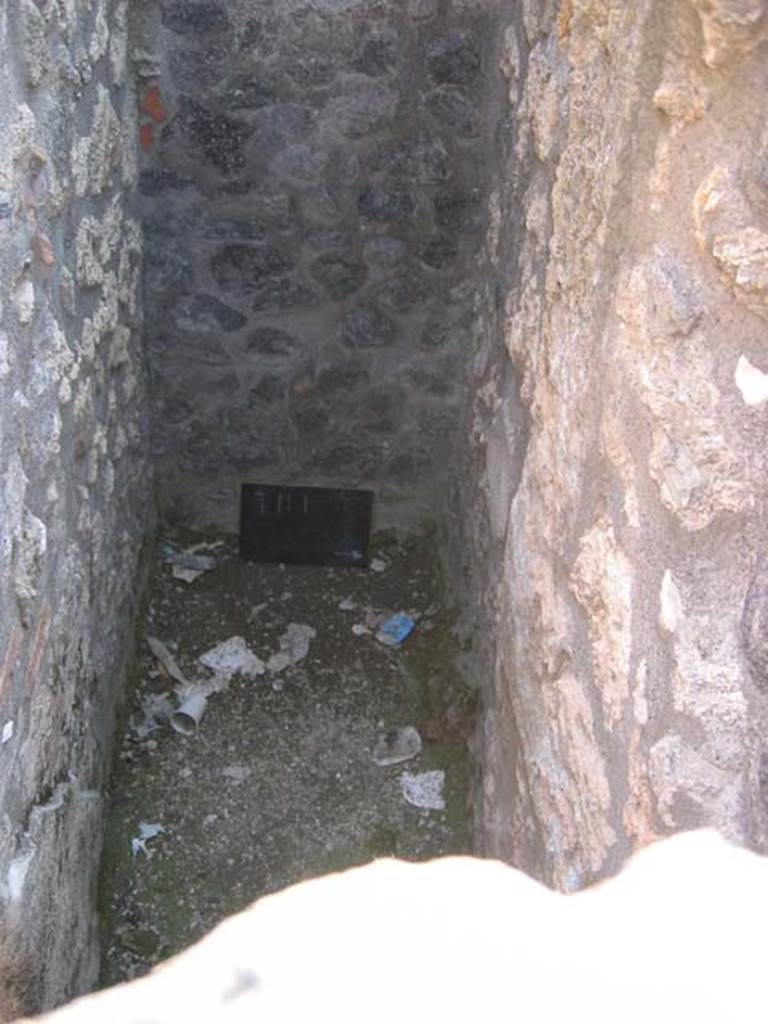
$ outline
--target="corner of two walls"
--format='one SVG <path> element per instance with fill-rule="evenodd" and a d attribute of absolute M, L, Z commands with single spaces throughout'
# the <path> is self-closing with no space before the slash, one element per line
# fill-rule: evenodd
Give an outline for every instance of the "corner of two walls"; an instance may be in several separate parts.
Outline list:
<path fill-rule="evenodd" d="M 0 9 L 0 523 L 0 1014 L 5 1018 L 55 1005 L 93 985 L 98 968 L 95 905 L 105 783 L 116 704 L 121 693 L 136 615 L 136 584 L 148 522 L 148 497 L 151 491 L 139 292 L 141 234 L 131 201 L 137 174 L 133 99 L 127 64 L 127 3 L 123 0 L 88 3 L 11 0 Z"/>
<path fill-rule="evenodd" d="M 670 832 L 710 824 L 740 843 L 768 849 L 766 808 L 765 691 L 768 686 L 768 582 L 765 517 L 768 363 L 765 335 L 768 312 L 768 134 L 766 126 L 768 11 L 764 2 L 564 0 L 560 4 L 522 2 L 505 33 L 501 65 L 509 83 L 510 107 L 499 137 L 510 152 L 497 192 L 520 212 L 500 222 L 518 249 L 501 264 L 508 291 L 500 334 L 518 378 L 523 409 L 511 425 L 505 422 L 513 408 L 494 384 L 490 391 L 498 409 L 474 440 L 476 459 L 485 460 L 473 543 L 487 609 L 481 632 L 496 641 L 487 651 L 487 710 L 482 741 L 484 785 L 478 816 L 484 851 L 514 863 L 567 891 L 614 872 L 633 849 Z M 487 402 L 481 390 L 474 405 L 482 423 Z"/>

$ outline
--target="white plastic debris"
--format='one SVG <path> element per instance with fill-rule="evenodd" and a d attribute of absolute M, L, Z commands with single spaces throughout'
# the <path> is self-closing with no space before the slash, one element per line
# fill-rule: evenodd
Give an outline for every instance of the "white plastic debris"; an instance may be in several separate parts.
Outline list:
<path fill-rule="evenodd" d="M 350 596 L 340 602 L 338 606 L 339 610 L 347 612 L 355 609 L 355 605 Z"/>
<path fill-rule="evenodd" d="M 207 706 L 208 699 L 214 694 L 224 691 L 228 688 L 232 675 L 217 672 L 212 679 L 192 682 L 176 687 L 174 691 L 180 705 L 170 716 L 170 723 L 174 730 L 183 735 L 190 736 L 196 733 Z M 263 663 L 259 662 L 263 672 Z"/>
<path fill-rule="evenodd" d="M 196 581 L 200 576 L 204 575 L 205 570 L 187 568 L 177 565 L 172 565 L 172 574 L 173 578 L 190 584 Z"/>
<path fill-rule="evenodd" d="M 138 740 L 144 740 L 159 729 L 165 721 L 169 720 L 173 713 L 173 709 L 169 697 L 165 694 L 149 693 L 142 698 L 141 707 L 143 717 L 131 730 Z"/>
<path fill-rule="evenodd" d="M 138 833 L 131 841 L 132 856 L 136 856 L 139 852 L 143 852 L 147 857 L 151 857 L 151 852 L 147 846 L 147 842 L 152 839 L 165 832 L 165 828 L 158 823 L 139 822 Z"/>
<path fill-rule="evenodd" d="M 370 560 L 369 566 L 371 570 L 377 573 L 381 573 L 385 572 L 388 568 L 388 563 L 382 559 L 378 558 L 374 558 Z"/>
<path fill-rule="evenodd" d="M 351 628 L 353 634 L 359 637 L 363 636 L 370 635 L 372 631 L 366 625 L 359 623 L 355 623 Z"/>
<path fill-rule="evenodd" d="M 308 655 L 311 640 L 315 638 L 317 634 L 314 628 L 304 624 L 290 623 L 279 641 L 280 650 L 269 658 L 267 667 L 271 673 L 278 673 L 302 660 Z"/>
<path fill-rule="evenodd" d="M 444 790 L 445 774 L 444 770 L 430 770 L 419 773 L 404 772 L 400 779 L 401 790 L 406 801 L 410 804 L 421 809 L 436 810 L 445 810 Z"/>
<path fill-rule="evenodd" d="M 384 767 L 398 764 L 416 757 L 421 752 L 422 746 L 421 736 L 416 728 L 412 726 L 407 726 L 382 733 L 378 735 L 372 754 L 374 762 L 379 766 Z"/>
<path fill-rule="evenodd" d="M 6 722 L 2 730 L 2 743 L 3 745 L 10 741 L 13 737 L 14 733 L 14 723 L 11 719 L 10 721 Z"/>
<path fill-rule="evenodd" d="M 234 636 L 205 652 L 199 659 L 200 664 L 209 669 L 219 676 L 229 679 L 237 673 L 249 679 L 264 674 L 266 666 L 262 660 L 249 649 L 243 637 Z"/>
<path fill-rule="evenodd" d="M 172 654 L 164 643 L 155 637 L 148 636 L 146 639 L 149 649 L 168 674 L 179 683 L 183 685 L 188 685 L 188 681 L 181 670 Z"/>
<path fill-rule="evenodd" d="M 196 733 L 207 706 L 208 695 L 203 687 L 201 687 L 190 693 L 171 716 L 170 721 L 173 729 L 180 734 L 189 736 Z"/>
<path fill-rule="evenodd" d="M 206 551 L 210 546 L 206 544 L 195 545 L 180 552 L 168 543 L 161 547 L 165 563 L 177 567 L 194 571 L 200 574 L 214 569 L 217 563 L 216 558 L 210 555 L 197 553 L 202 548 Z"/>

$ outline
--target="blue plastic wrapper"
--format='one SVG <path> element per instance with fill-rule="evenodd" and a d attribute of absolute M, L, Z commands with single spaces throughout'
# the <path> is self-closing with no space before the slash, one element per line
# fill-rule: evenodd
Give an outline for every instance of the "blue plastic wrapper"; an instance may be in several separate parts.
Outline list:
<path fill-rule="evenodd" d="M 399 612 L 388 619 L 380 628 L 376 634 L 376 639 L 383 644 L 390 647 L 399 647 L 412 632 L 416 624 L 414 620 L 404 612 Z"/>

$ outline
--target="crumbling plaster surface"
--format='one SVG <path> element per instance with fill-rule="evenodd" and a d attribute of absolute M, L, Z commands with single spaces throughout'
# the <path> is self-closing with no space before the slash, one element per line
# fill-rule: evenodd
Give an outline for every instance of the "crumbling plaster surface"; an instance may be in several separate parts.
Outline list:
<path fill-rule="evenodd" d="M 484 789 L 479 816 L 484 848 L 570 890 L 616 869 L 631 848 L 666 832 L 710 822 L 735 839 L 766 848 L 765 696 L 768 680 L 764 495 L 768 385 L 768 197 L 766 112 L 768 3 L 565 0 L 561 4 L 523 2 L 505 29 L 500 64 L 508 83 L 510 112 L 497 187 L 501 212 L 486 248 L 486 276 L 500 269 L 507 288 L 503 315 L 486 297 L 473 430 L 480 461 L 481 506 L 476 520 L 491 523 L 473 542 L 485 564 L 486 658 L 492 680 L 483 740 Z M 511 386 L 521 395 L 516 420 L 510 410 Z"/>
<path fill-rule="evenodd" d="M 112 725 L 135 608 L 135 584 L 146 515 L 149 480 L 144 378 L 139 337 L 140 230 L 129 205 L 137 174 L 132 128 L 134 104 L 127 80 L 126 1 L 11 0 L 0 7 L 0 595 L 0 1016 L 52 1006 L 92 985 L 98 964 L 94 915 L 95 884 L 101 845 L 102 791 Z"/>

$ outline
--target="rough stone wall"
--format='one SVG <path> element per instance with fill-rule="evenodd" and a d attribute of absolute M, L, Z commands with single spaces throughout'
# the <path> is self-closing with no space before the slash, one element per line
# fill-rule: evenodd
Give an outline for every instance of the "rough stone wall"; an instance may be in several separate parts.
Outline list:
<path fill-rule="evenodd" d="M 484 114 L 486 85 L 493 77 L 487 54 L 496 4 L 406 0 L 240 0 L 226 4 L 203 0 L 147 0 L 134 6 L 138 47 L 143 51 L 140 140 L 143 152 L 140 188 L 147 239 L 146 318 L 154 397 L 154 443 L 161 510 L 173 520 L 236 528 L 240 481 L 296 482 L 374 487 L 396 518 L 423 515 L 450 474 L 465 387 L 477 252 L 483 236 L 489 136 Z"/>
<path fill-rule="evenodd" d="M 501 216 L 487 246 L 487 267 L 500 266 L 507 291 L 501 336 L 512 366 L 487 373 L 480 364 L 474 427 L 482 495 L 474 521 L 491 525 L 474 540 L 485 566 L 486 629 L 495 639 L 484 741 L 484 792 L 479 814 L 484 848 L 570 890 L 617 868 L 630 849 L 654 836 L 708 822 L 742 842 L 767 847 L 765 705 L 768 659 L 765 495 L 768 358 L 765 342 L 768 284 L 768 59 L 768 5 L 760 0 L 563 0 L 559 3 L 526 1 L 509 11 L 500 63 L 508 82 L 510 113 L 500 137 L 499 209 L 520 209 L 519 217 Z M 505 396 L 519 378 L 522 408 L 516 412 Z M 486 298 L 482 323 L 491 335 L 498 320 Z"/>
<path fill-rule="evenodd" d="M 127 83 L 126 0 L 11 0 L 0 7 L 0 628 L 0 1016 L 52 1006 L 94 983 L 98 960 L 94 922 L 94 894 L 101 843 L 102 786 L 112 724 L 135 608 L 134 590 L 150 485 L 138 299 L 141 235 L 128 201 L 137 177 L 133 126 L 134 103 Z"/>

